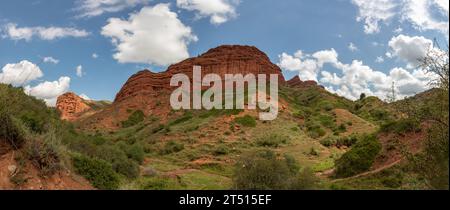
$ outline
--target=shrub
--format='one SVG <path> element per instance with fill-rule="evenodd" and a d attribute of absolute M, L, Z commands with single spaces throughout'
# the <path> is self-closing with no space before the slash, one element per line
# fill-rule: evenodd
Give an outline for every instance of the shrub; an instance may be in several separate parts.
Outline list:
<path fill-rule="evenodd" d="M 310 176 L 314 177 L 314 174 L 308 174 L 308 177 L 301 177 L 305 174 L 299 172 L 299 167 L 294 159 L 290 156 L 286 156 L 282 159 L 277 158 L 276 154 L 269 150 L 262 150 L 264 151 L 251 152 L 242 156 L 241 157 L 236 164 L 233 176 L 233 184 L 235 189 L 244 190 L 273 190 L 296 189 L 306 189 L 311 187 L 316 184 Z"/>
<path fill-rule="evenodd" d="M 284 189 L 288 189 L 290 185 L 289 181 L 291 177 L 291 173 L 286 162 L 281 160 L 278 160 L 273 152 L 269 151 L 260 151 L 260 152 L 248 154 L 240 159 L 236 165 L 235 171 L 233 179 L 234 185 L 235 188 L 241 190 L 257 190 Z"/>
<path fill-rule="evenodd" d="M 409 132 L 415 132 L 420 130 L 420 126 L 418 122 L 414 120 L 410 119 L 400 119 L 402 120 L 388 122 L 388 123 L 383 124 L 380 129 L 381 132 L 393 132 L 397 134 L 401 134 Z"/>
<path fill-rule="evenodd" d="M 163 149 L 162 149 L 160 153 L 163 155 L 171 154 L 172 153 L 176 153 L 182 151 L 184 148 L 184 144 L 175 142 L 176 141 L 170 141 L 166 143 Z"/>
<path fill-rule="evenodd" d="M 381 149 L 381 145 L 377 140 L 375 135 L 368 135 L 370 136 L 365 136 L 360 139 L 349 151 L 342 155 L 342 157 L 335 161 L 336 171 L 336 177 L 347 177 L 352 176 L 365 171 L 369 169 L 372 165 L 376 157 Z"/>
<path fill-rule="evenodd" d="M 322 129 L 321 126 L 316 123 L 312 121 L 307 121 L 306 124 L 307 131 L 308 135 L 312 138 L 319 138 L 325 135 L 326 134 L 325 130 Z"/>
<path fill-rule="evenodd" d="M 350 147 L 358 141 L 358 137 L 354 135 L 353 135 L 346 137 L 342 137 L 338 139 L 336 143 L 336 147 L 340 148 L 341 147 L 343 146 Z"/>
<path fill-rule="evenodd" d="M 24 137 L 24 132 L 18 124 L 13 120 L 9 114 L 2 110 L 0 110 L 0 137 L 1 141 L 5 141 L 13 147 L 13 148 L 17 149 L 21 147 L 25 140 Z"/>
<path fill-rule="evenodd" d="M 141 122 L 145 119 L 145 115 L 144 114 L 141 110 L 136 110 L 138 111 L 135 111 L 129 116 L 127 120 L 122 122 L 122 127 L 125 128 L 131 127 Z"/>
<path fill-rule="evenodd" d="M 29 160 L 31 160 L 32 164 L 39 169 L 41 175 L 45 176 L 54 174 L 58 170 L 61 168 L 61 164 L 60 159 L 55 146 L 47 142 L 40 140 L 31 140 L 27 145 L 27 155 Z"/>
<path fill-rule="evenodd" d="M 186 112 L 183 116 L 169 123 L 169 126 L 171 126 L 183 123 L 184 122 L 188 121 L 193 118 L 192 114 L 190 112 Z"/>
<path fill-rule="evenodd" d="M 315 189 L 316 186 L 318 181 L 319 181 L 317 177 L 315 175 L 312 169 L 308 168 L 304 168 L 304 169 L 300 171 L 300 172 L 296 178 L 293 182 L 292 186 L 294 190 L 295 189 L 308 190 Z"/>
<path fill-rule="evenodd" d="M 103 160 L 98 159 L 94 158 L 90 158 L 86 156 L 78 154 L 73 156 L 73 165 L 77 173 L 83 176 L 92 183 L 93 186 L 99 189 L 117 189 L 119 186 L 119 179 L 117 175 L 114 171 L 111 164 Z"/>
<path fill-rule="evenodd" d="M 249 115 L 246 115 L 242 117 L 238 117 L 234 120 L 236 123 L 246 127 L 256 127 L 256 122 L 255 118 Z"/>
<path fill-rule="evenodd" d="M 42 133 L 46 131 L 45 128 L 45 124 L 46 126 L 47 119 L 45 119 L 45 116 L 40 115 L 36 112 L 32 111 L 25 111 L 20 118 L 23 123 L 32 131 L 36 133 Z"/>
<path fill-rule="evenodd" d="M 217 156 L 221 155 L 225 155 L 229 153 L 229 151 L 228 147 L 224 145 L 221 145 L 217 147 L 213 152 L 213 154 Z"/>
<path fill-rule="evenodd" d="M 266 147 L 277 147 L 288 142 L 289 138 L 286 136 L 274 133 L 270 133 L 272 134 L 267 134 L 260 137 L 256 140 L 256 144 L 259 146 Z"/>
<path fill-rule="evenodd" d="M 114 171 L 125 176 L 129 178 L 134 178 L 138 176 L 139 174 L 139 165 L 135 162 L 131 160 L 129 160 L 126 153 L 122 149 L 119 145 L 106 145 L 98 148 L 98 151 L 95 156 L 100 159 L 110 163 Z M 125 148 L 126 149 L 129 147 Z"/>
<path fill-rule="evenodd" d="M 128 158 L 130 158 L 134 160 L 139 163 L 142 163 L 144 159 L 145 153 L 143 146 L 140 144 L 134 144 L 128 149 L 127 154 Z"/>
<path fill-rule="evenodd" d="M 335 136 L 330 136 L 328 137 L 327 137 L 321 140 L 320 141 L 321 144 L 326 147 L 330 147 L 336 145 L 337 141 L 338 138 Z"/>

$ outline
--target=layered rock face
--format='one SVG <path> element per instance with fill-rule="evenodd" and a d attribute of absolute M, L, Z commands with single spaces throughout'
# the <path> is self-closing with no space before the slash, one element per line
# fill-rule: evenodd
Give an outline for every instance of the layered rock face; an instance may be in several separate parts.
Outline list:
<path fill-rule="evenodd" d="M 154 96 L 165 90 L 171 90 L 174 88 L 170 86 L 170 80 L 173 75 L 183 73 L 192 79 L 193 66 L 201 66 L 202 70 L 202 76 L 212 73 L 217 74 L 223 78 L 225 74 L 240 74 L 245 75 L 250 73 L 255 75 L 262 74 L 270 75 L 271 74 L 277 74 L 280 83 L 284 84 L 285 80 L 283 76 L 280 68 L 271 62 L 267 55 L 255 47 L 249 46 L 225 45 L 210 50 L 198 57 L 188 59 L 176 64 L 170 66 L 166 72 L 160 73 L 153 73 L 147 70 L 139 72 L 131 77 L 116 96 L 115 103 L 119 103 L 131 98 L 136 97 L 141 95 Z"/>
<path fill-rule="evenodd" d="M 69 92 L 62 95 L 58 97 L 56 105 L 56 108 L 60 111 L 61 115 L 61 119 L 70 121 L 74 121 L 78 119 L 78 116 L 82 113 L 87 111 L 91 109 L 91 108 L 84 99 L 73 93 Z"/>
<path fill-rule="evenodd" d="M 130 77 L 118 93 L 112 105 L 93 115 L 83 121 L 82 126 L 91 129 L 109 129 L 113 130 L 120 127 L 120 122 L 126 120 L 132 110 L 142 110 L 146 116 L 154 115 L 158 116 L 160 120 L 164 120 L 171 111 L 170 100 L 170 95 L 176 87 L 170 87 L 170 81 L 173 75 L 182 73 L 189 77 L 192 83 L 193 66 L 201 66 L 202 70 L 202 76 L 212 73 L 217 74 L 223 79 L 225 74 L 240 74 L 245 75 L 250 73 L 256 76 L 259 74 L 266 74 L 268 79 L 270 74 L 277 74 L 279 79 L 280 85 L 284 85 L 285 81 L 280 68 L 271 62 L 267 55 L 255 47 L 249 46 L 225 45 L 210 50 L 198 57 L 190 58 L 168 67 L 167 71 L 159 73 L 154 73 L 148 70 L 141 71 Z"/>
<path fill-rule="evenodd" d="M 299 76 L 296 76 L 290 80 L 286 82 L 286 85 L 290 87 L 303 88 L 315 87 L 319 87 L 323 88 L 320 86 L 319 86 L 317 82 L 311 80 L 307 81 L 302 81 Z"/>

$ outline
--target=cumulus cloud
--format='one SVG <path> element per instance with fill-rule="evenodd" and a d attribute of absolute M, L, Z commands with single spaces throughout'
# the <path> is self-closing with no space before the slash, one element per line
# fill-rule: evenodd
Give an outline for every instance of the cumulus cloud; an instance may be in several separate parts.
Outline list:
<path fill-rule="evenodd" d="M 44 57 L 43 60 L 44 63 L 48 63 L 57 64 L 59 63 L 59 60 L 52 57 Z"/>
<path fill-rule="evenodd" d="M 448 23 L 449 11 L 449 5 L 448 0 L 404 0 L 405 4 L 403 11 L 402 19 L 407 20 L 413 24 L 413 26 L 420 30 L 436 30 L 446 34 L 448 34 L 449 22 Z M 436 18 L 433 13 L 433 7 L 437 7 L 441 12 L 441 14 L 446 17 L 441 19 Z"/>
<path fill-rule="evenodd" d="M 361 93 L 376 96 L 385 99 L 391 90 L 393 82 L 395 85 L 395 89 L 397 93 L 398 99 L 418 93 L 427 90 L 429 82 L 433 77 L 421 70 L 415 70 L 411 72 L 402 68 L 394 68 L 388 74 L 373 69 L 359 60 L 354 60 L 349 64 L 339 61 L 337 52 L 333 49 L 330 50 L 323 50 L 312 54 L 312 56 L 304 55 L 299 51 L 293 55 L 284 53 L 279 56 L 280 60 L 278 64 L 281 68 L 291 71 L 298 71 L 301 79 L 306 80 L 314 80 L 318 81 L 330 91 L 337 94 L 353 100 L 357 99 Z M 329 64 L 339 71 L 333 73 L 323 69 L 325 64 Z M 313 65 L 313 69 L 308 67 Z"/>
<path fill-rule="evenodd" d="M 365 0 L 352 0 L 352 3 L 358 7 L 359 13 L 357 17 L 357 22 L 364 22 L 364 31 L 368 34 L 372 34 L 380 32 L 380 23 L 389 24 L 395 17 L 400 21 L 405 21 L 412 24 L 417 29 L 422 31 L 425 30 L 436 30 L 448 35 L 449 21 L 448 22 L 449 13 L 449 5 L 448 0 L 373 0 L 369 1 Z M 402 32 L 402 28 L 397 28 L 394 32 L 398 34 Z M 436 13 L 440 14 L 440 18 L 437 14 Z"/>
<path fill-rule="evenodd" d="M 24 87 L 24 90 L 26 94 L 44 100 L 48 106 L 55 106 L 58 95 L 59 96 L 63 94 L 69 90 L 70 84 L 70 78 L 68 77 L 61 77 L 58 81 L 54 81 L 52 82 L 46 81 L 37 85 L 33 87 L 28 85 Z"/>
<path fill-rule="evenodd" d="M 398 5 L 396 1 L 390 0 L 352 0 L 352 3 L 358 7 L 359 11 L 357 18 L 357 22 L 364 22 L 364 32 L 367 34 L 372 34 L 380 32 L 380 23 L 386 23 L 390 21 L 396 14 L 396 9 Z"/>
<path fill-rule="evenodd" d="M 118 12 L 128 8 L 132 8 L 141 5 L 145 5 L 152 0 L 78 0 L 76 4 L 78 5 L 74 10 L 81 13 L 76 16 L 79 18 L 88 18 L 103 15 L 101 14 L 107 13 Z"/>
<path fill-rule="evenodd" d="M 18 86 L 22 85 L 39 78 L 43 76 L 43 74 L 41 70 L 37 65 L 26 60 L 20 61 L 22 62 L 11 64 L 7 64 L 2 68 L 2 72 L 0 74 L 0 83 L 9 84 L 16 86 Z"/>
<path fill-rule="evenodd" d="M 185 9 L 189 11 L 195 11 L 198 18 L 209 17 L 212 24 L 218 25 L 228 21 L 228 20 L 237 16 L 235 7 L 241 2 L 238 0 L 177 0 L 177 6 L 180 8 Z"/>
<path fill-rule="evenodd" d="M 82 76 L 83 78 L 84 72 L 83 71 L 83 67 L 80 65 L 76 67 L 76 75 L 81 78 Z"/>
<path fill-rule="evenodd" d="M 8 23 L 4 28 L 3 37 L 5 37 L 14 40 L 24 40 L 29 41 L 35 36 L 43 40 L 53 40 L 68 37 L 76 37 L 76 38 L 89 36 L 89 32 L 69 27 L 40 27 L 42 26 L 34 27 L 18 27 L 18 25 L 14 23 Z"/>
<path fill-rule="evenodd" d="M 178 18 L 177 14 L 171 11 L 168 4 L 158 4 L 153 7 L 144 7 L 139 12 L 131 14 L 128 20 L 124 20 L 117 18 L 110 18 L 107 25 L 102 28 L 102 35 L 112 38 L 112 42 L 116 47 L 116 52 L 113 57 L 121 63 L 140 63 L 153 64 L 163 66 L 178 62 L 189 57 L 188 48 L 189 43 L 198 40 L 192 31 L 190 27 L 184 25 Z"/>
<path fill-rule="evenodd" d="M 96 59 L 100 56 L 98 54 L 94 53 L 92 54 L 92 58 Z"/>
<path fill-rule="evenodd" d="M 396 57 L 403 61 L 407 63 L 408 68 L 416 68 L 419 64 L 419 60 L 425 57 L 429 51 L 429 50 L 433 49 L 433 41 L 426 38 L 422 36 L 414 36 L 412 37 L 404 35 L 399 35 L 392 38 L 389 42 L 390 51 L 388 52 L 391 57 Z"/>

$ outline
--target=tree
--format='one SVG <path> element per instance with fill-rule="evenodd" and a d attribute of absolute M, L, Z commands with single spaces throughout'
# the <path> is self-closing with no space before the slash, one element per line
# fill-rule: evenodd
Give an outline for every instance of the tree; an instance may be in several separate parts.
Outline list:
<path fill-rule="evenodd" d="M 361 93 L 360 98 L 360 100 L 362 100 L 366 98 L 366 94 L 365 93 Z"/>
<path fill-rule="evenodd" d="M 426 121 L 431 124 L 428 133 L 423 151 L 417 155 L 407 154 L 409 158 L 412 162 L 415 170 L 419 175 L 425 179 L 428 186 L 433 189 L 449 189 L 449 51 L 447 46 L 447 51 L 438 50 L 435 48 L 431 49 L 426 57 L 420 60 L 422 68 L 428 73 L 436 76 L 436 79 L 431 82 L 432 86 L 437 89 L 436 93 L 431 100 L 427 100 L 419 105 L 411 103 L 403 107 L 409 107 L 407 114 L 412 118 L 422 122 Z"/>

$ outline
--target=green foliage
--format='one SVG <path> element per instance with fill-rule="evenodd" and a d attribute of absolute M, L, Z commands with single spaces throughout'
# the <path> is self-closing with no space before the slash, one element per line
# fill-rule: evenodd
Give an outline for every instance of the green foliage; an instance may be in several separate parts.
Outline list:
<path fill-rule="evenodd" d="M 289 140 L 289 136 L 288 138 L 287 136 L 275 133 L 269 133 L 271 134 L 267 134 L 263 135 L 256 140 L 256 144 L 259 146 L 264 147 L 278 147 L 282 144 L 286 144 Z"/>
<path fill-rule="evenodd" d="M 52 145 L 49 141 L 37 140 L 32 140 L 27 143 L 27 148 L 26 152 L 29 159 L 35 167 L 36 166 L 39 170 L 41 175 L 45 176 L 53 174 L 61 168 L 61 164 L 59 155 L 57 151 L 56 145 Z"/>
<path fill-rule="evenodd" d="M 76 172 L 83 176 L 92 183 L 94 187 L 105 190 L 117 189 L 119 186 L 119 178 L 113 169 L 111 164 L 103 160 L 98 159 L 94 158 L 90 158 L 83 155 L 77 154 L 73 156 L 73 165 L 76 170 Z"/>
<path fill-rule="evenodd" d="M 129 178 L 134 178 L 138 176 L 139 174 L 139 166 L 135 161 L 128 159 L 127 154 L 118 145 L 103 145 L 97 149 L 97 151 L 94 157 L 105 161 L 111 164 L 112 167 L 114 171 L 125 176 Z"/>
<path fill-rule="evenodd" d="M 213 152 L 213 154 L 217 156 L 222 155 L 226 155 L 230 152 L 227 146 L 225 145 L 219 145 Z"/>
<path fill-rule="evenodd" d="M 139 163 L 142 163 L 144 159 L 145 153 L 143 146 L 140 144 L 137 143 L 133 145 L 128 149 L 127 154 L 128 158 L 132 159 Z"/>
<path fill-rule="evenodd" d="M 169 126 L 172 126 L 183 123 L 184 122 L 186 122 L 193 118 L 193 115 L 189 112 L 185 112 L 183 116 L 169 123 Z"/>
<path fill-rule="evenodd" d="M 402 134 L 410 132 L 415 132 L 420 131 L 420 124 L 416 120 L 410 119 L 399 119 L 401 120 L 393 121 L 389 122 L 382 125 L 380 129 L 381 132 L 393 132 L 397 134 Z"/>
<path fill-rule="evenodd" d="M 256 122 L 255 118 L 249 115 L 244 115 L 246 116 L 240 117 L 235 118 L 234 122 L 243 126 L 248 127 L 256 127 Z"/>
<path fill-rule="evenodd" d="M 298 173 L 298 168 L 299 168 L 294 159 L 288 156 L 282 159 L 277 158 L 276 154 L 268 150 L 262 150 L 264 151 L 253 152 L 246 154 L 239 159 L 235 167 L 235 171 L 233 176 L 234 188 L 241 190 L 267 190 L 300 189 L 308 189 L 315 185 L 315 180 L 309 178 L 314 174 L 309 174 L 311 176 L 307 178 Z"/>
<path fill-rule="evenodd" d="M 159 152 L 163 155 L 171 154 L 172 153 L 176 153 L 182 151 L 184 148 L 184 144 L 176 142 L 177 141 L 168 141 L 164 146 L 164 148 Z"/>
<path fill-rule="evenodd" d="M 378 141 L 375 135 L 370 135 L 362 137 L 359 141 L 358 139 L 357 143 L 349 151 L 342 155 L 342 157 L 335 161 L 336 169 L 336 177 L 349 177 L 365 171 L 369 169 L 372 165 L 376 157 L 381 149 L 381 145 Z"/>
<path fill-rule="evenodd" d="M 337 142 L 338 138 L 339 137 L 333 136 L 329 136 L 321 140 L 320 141 L 320 142 L 323 146 L 328 147 L 335 146 Z"/>
<path fill-rule="evenodd" d="M 21 128 L 16 121 L 13 120 L 10 114 L 6 113 L 7 112 L 1 109 L 0 110 L 0 140 L 2 141 L 6 141 L 6 143 L 10 145 L 14 148 L 16 149 L 20 148 L 23 144 L 25 140 L 24 136 L 24 132 Z"/>
<path fill-rule="evenodd" d="M 326 133 L 326 131 L 318 124 L 311 120 L 308 120 L 305 125 L 307 129 L 307 134 L 312 138 L 319 138 L 325 135 Z"/>
<path fill-rule="evenodd" d="M 136 110 L 138 111 L 135 111 L 129 116 L 127 120 L 122 122 L 122 127 L 125 128 L 131 127 L 138 124 L 139 123 L 143 121 L 144 121 L 145 117 L 144 113 L 140 110 Z"/>

